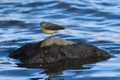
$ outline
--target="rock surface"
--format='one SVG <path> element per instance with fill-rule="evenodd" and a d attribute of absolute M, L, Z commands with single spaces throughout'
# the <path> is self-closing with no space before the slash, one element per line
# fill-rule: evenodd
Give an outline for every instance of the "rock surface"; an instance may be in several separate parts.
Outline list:
<path fill-rule="evenodd" d="M 75 42 L 69 41 L 63 39 L 57 38 L 53 37 L 55 38 L 50 37 L 52 38 L 48 38 L 43 41 L 40 46 L 42 47 L 49 46 L 53 44 L 62 45 L 68 45 L 77 44 Z"/>
<path fill-rule="evenodd" d="M 79 63 L 79 65 L 82 64 L 95 62 L 105 60 L 111 57 L 111 55 L 105 51 L 101 50 L 98 48 L 89 44 L 81 42 L 74 42 L 57 38 L 51 37 L 53 38 L 48 38 L 42 41 L 35 43 L 30 43 L 23 46 L 15 51 L 11 53 L 10 53 L 9 57 L 13 58 L 18 59 L 24 63 L 22 64 L 26 64 L 26 66 L 35 67 L 37 66 L 45 68 L 56 66 L 68 66 L 70 67 L 72 65 L 76 65 L 75 68 Z M 30 65 L 32 64 L 38 64 L 36 65 Z"/>

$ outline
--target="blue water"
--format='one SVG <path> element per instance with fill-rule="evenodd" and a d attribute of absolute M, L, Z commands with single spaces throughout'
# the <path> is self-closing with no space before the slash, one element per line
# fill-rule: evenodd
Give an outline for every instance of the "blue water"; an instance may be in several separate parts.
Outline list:
<path fill-rule="evenodd" d="M 0 80 L 33 80 L 86 80 L 120 80 L 120 0 L 0 0 Z M 49 21 L 54 23 L 63 25 L 68 27 L 64 31 L 60 31 L 54 35 L 61 38 L 70 40 L 78 42 L 81 41 L 90 43 L 98 47 L 107 51 L 111 54 L 115 56 L 114 58 L 111 58 L 105 61 L 90 64 L 86 64 L 82 66 L 84 67 L 91 67 L 88 69 L 70 69 L 62 71 L 58 73 L 44 73 L 45 69 L 39 68 L 27 68 L 19 67 L 15 64 L 19 62 L 20 61 L 12 59 L 8 57 L 9 53 L 27 43 L 40 41 L 50 36 L 51 35 L 43 34 L 40 30 L 39 23 L 42 21 Z"/>

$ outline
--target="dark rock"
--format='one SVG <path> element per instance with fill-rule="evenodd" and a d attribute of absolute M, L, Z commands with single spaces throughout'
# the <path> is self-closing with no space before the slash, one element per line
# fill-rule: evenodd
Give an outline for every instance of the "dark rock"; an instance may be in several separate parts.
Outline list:
<path fill-rule="evenodd" d="M 89 44 L 81 42 L 76 43 L 71 41 L 64 40 L 59 38 L 50 38 L 46 39 L 42 41 L 35 43 L 31 43 L 27 44 L 13 52 L 8 56 L 12 58 L 18 59 L 23 62 L 22 66 L 20 63 L 20 66 L 35 67 L 52 68 L 56 66 L 57 67 L 59 67 L 64 66 L 61 68 L 65 68 L 64 69 L 69 67 L 70 68 L 74 67 L 75 68 L 79 68 L 81 64 L 91 63 L 99 61 L 105 60 L 111 57 L 111 55 L 105 51 L 101 50 L 98 48 Z M 51 41 L 53 42 L 48 45 L 47 43 L 49 43 Z M 58 44 L 56 43 L 61 42 Z M 65 42 L 65 44 L 62 43 Z"/>

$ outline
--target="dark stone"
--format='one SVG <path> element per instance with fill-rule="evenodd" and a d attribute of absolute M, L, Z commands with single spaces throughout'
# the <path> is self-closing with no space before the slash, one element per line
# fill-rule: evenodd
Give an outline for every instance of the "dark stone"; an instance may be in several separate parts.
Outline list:
<path fill-rule="evenodd" d="M 19 64 L 19 66 L 34 67 L 50 68 L 49 69 L 56 67 L 60 69 L 60 68 L 64 69 L 73 68 L 80 68 L 80 65 L 88 63 L 91 63 L 105 60 L 113 56 L 110 55 L 110 54 L 105 51 L 98 48 L 89 44 L 81 42 L 75 43 L 77 44 L 61 45 L 53 44 L 49 46 L 41 47 L 40 48 L 41 43 L 45 40 L 35 43 L 30 43 L 23 46 L 15 51 L 11 53 L 10 53 L 9 57 L 13 58 L 18 59 L 23 62 L 23 64 Z"/>

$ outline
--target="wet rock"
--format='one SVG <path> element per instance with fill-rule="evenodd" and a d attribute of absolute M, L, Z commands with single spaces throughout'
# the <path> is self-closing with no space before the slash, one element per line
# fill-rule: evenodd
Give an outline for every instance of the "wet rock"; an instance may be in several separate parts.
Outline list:
<path fill-rule="evenodd" d="M 49 66 L 49 68 L 55 66 L 62 66 L 66 67 L 64 66 L 70 67 L 72 65 L 77 65 L 89 63 L 105 60 L 111 57 L 111 55 L 105 51 L 98 48 L 89 44 L 81 42 L 74 42 L 66 40 L 65 40 L 58 38 L 50 37 L 52 38 L 48 38 L 42 41 L 35 43 L 30 43 L 23 46 L 15 51 L 11 53 L 10 53 L 9 57 L 13 58 L 18 59 L 23 62 L 24 66 L 35 67 L 37 66 L 38 67 L 48 68 Z M 77 66 L 73 66 L 75 67 Z"/>

